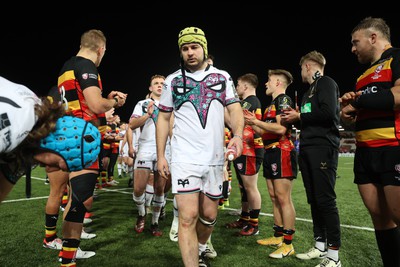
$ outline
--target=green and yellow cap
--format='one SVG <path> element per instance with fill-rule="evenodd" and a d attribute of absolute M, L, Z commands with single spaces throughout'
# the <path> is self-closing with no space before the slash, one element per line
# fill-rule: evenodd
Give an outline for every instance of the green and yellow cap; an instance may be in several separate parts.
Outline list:
<path fill-rule="evenodd" d="M 204 51 L 205 57 L 206 58 L 208 57 L 207 40 L 205 36 L 205 34 L 200 28 L 194 27 L 188 27 L 180 31 L 180 32 L 178 36 L 178 43 L 179 49 L 180 49 L 182 45 L 189 43 L 198 43 L 202 46 Z"/>

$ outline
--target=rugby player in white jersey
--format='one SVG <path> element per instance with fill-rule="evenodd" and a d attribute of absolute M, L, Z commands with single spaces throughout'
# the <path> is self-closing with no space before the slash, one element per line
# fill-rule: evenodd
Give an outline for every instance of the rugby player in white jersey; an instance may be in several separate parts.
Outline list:
<path fill-rule="evenodd" d="M 184 266 L 208 266 L 208 260 L 205 255 L 206 243 L 213 230 L 217 218 L 218 208 L 218 200 L 222 197 L 223 169 L 225 158 L 224 112 L 230 112 L 233 136 L 228 145 L 228 149 L 234 145 L 237 149 L 237 156 L 241 156 L 242 148 L 242 136 L 244 121 L 240 101 L 236 93 L 233 80 L 226 71 L 220 70 L 207 63 L 207 42 L 204 32 L 196 27 L 187 27 L 178 34 L 178 43 L 181 59 L 181 68 L 166 78 L 159 105 L 159 113 L 156 130 L 157 154 L 157 168 L 160 174 L 166 179 L 170 173 L 172 178 L 172 191 L 175 196 L 179 212 L 179 221 L 178 242 Z M 171 126 L 169 121 L 173 113 L 174 119 L 171 142 L 171 153 L 170 166 L 164 153 Z"/>

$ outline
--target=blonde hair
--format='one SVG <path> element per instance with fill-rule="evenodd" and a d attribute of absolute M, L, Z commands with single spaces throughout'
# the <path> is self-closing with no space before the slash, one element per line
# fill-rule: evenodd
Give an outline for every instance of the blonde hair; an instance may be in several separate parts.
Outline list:
<path fill-rule="evenodd" d="M 104 34 L 101 30 L 93 29 L 87 31 L 82 34 L 81 39 L 80 46 L 83 48 L 87 48 L 91 50 L 92 51 L 97 51 L 98 49 L 106 44 L 106 38 Z"/>
<path fill-rule="evenodd" d="M 150 84 L 151 86 L 152 81 L 155 79 L 159 78 L 165 80 L 165 76 L 157 74 L 155 75 L 153 75 L 150 80 Z"/>
<path fill-rule="evenodd" d="M 308 53 L 301 58 L 300 61 L 299 65 L 301 66 L 306 61 L 312 61 L 316 63 L 320 67 L 323 69 L 324 68 L 326 64 L 326 60 L 324 56 L 319 52 L 315 50 Z"/>

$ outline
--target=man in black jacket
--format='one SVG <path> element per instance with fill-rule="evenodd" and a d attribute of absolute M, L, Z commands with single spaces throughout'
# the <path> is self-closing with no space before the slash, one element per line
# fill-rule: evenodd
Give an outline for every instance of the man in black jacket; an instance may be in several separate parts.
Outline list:
<path fill-rule="evenodd" d="M 332 78 L 323 75 L 326 60 L 322 54 L 316 51 L 312 51 L 302 57 L 300 61 L 302 82 L 310 84 L 309 90 L 303 95 L 300 113 L 293 109 L 287 110 L 281 118 L 282 122 L 293 123 L 301 130 L 300 139 L 299 167 L 302 175 L 308 202 L 310 204 L 313 223 L 315 246 L 305 253 L 300 253 L 295 256 L 303 260 L 318 258 L 324 258 L 320 264 L 315 267 L 328 266 L 337 267 L 341 266 L 338 253 L 341 242 L 340 221 L 336 201 L 335 185 L 338 162 L 339 144 L 340 139 L 339 132 L 340 115 L 339 102 L 340 92 L 337 84 Z"/>

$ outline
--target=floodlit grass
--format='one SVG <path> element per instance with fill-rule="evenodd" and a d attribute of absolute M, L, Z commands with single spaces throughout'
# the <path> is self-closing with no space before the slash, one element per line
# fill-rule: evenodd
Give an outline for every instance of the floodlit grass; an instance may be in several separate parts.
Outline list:
<path fill-rule="evenodd" d="M 81 241 L 81 249 L 96 251 L 96 256 L 83 260 L 78 260 L 77 266 L 114 266 L 118 267 L 133 266 L 166 266 L 170 267 L 183 266 L 179 250 L 178 244 L 169 240 L 169 231 L 173 216 L 172 211 L 172 201 L 167 202 L 167 218 L 159 223 L 164 232 L 163 237 L 153 237 L 149 230 L 151 217 L 146 223 L 146 230 L 141 234 L 137 234 L 133 228 L 136 221 L 137 211 L 132 199 L 132 189 L 127 187 L 127 178 L 122 178 L 119 185 L 97 191 L 99 197 L 95 200 L 92 212 L 96 215 L 89 226 L 94 229 L 97 235 L 95 239 Z M 44 234 L 45 206 L 50 186 L 44 184 L 44 172 L 42 168 L 36 168 L 32 174 L 32 194 L 30 199 L 25 198 L 25 178 L 19 181 L 7 199 L 0 206 L 0 267 L 44 266 L 46 267 L 59 266 L 57 259 L 58 251 L 42 248 Z M 271 215 L 272 209 L 264 178 L 260 174 L 259 187 L 263 199 L 262 214 L 260 218 L 260 235 L 249 237 L 237 237 L 237 230 L 223 228 L 225 223 L 236 220 L 237 216 L 229 214 L 240 207 L 240 196 L 235 175 L 232 182 L 232 192 L 230 196 L 230 207 L 220 210 L 218 220 L 212 238 L 212 242 L 219 256 L 211 261 L 212 267 L 223 266 L 235 267 L 240 266 L 316 266 L 319 260 L 301 261 L 293 256 L 282 259 L 274 259 L 267 257 L 274 249 L 256 244 L 257 239 L 267 237 L 272 234 L 273 219 Z M 352 167 L 353 158 L 340 158 L 339 177 L 336 189 L 337 199 L 342 225 L 342 246 L 340 252 L 342 266 L 370 266 L 382 266 L 370 218 L 361 200 L 356 186 L 353 182 Z M 292 195 L 297 214 L 296 231 L 294 238 L 294 246 L 297 253 L 306 251 L 314 244 L 309 206 L 306 201 L 301 175 L 295 181 Z M 61 220 L 57 226 L 61 237 Z M 168 198 L 173 199 L 171 193 Z"/>

